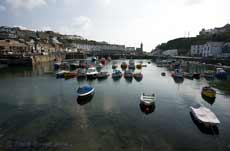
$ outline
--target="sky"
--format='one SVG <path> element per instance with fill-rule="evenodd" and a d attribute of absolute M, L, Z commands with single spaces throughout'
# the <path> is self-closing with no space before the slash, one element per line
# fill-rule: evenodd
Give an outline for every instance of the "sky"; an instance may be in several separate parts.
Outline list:
<path fill-rule="evenodd" d="M 127 46 L 139 47 L 140 43 L 143 42 L 144 46 L 144 51 L 150 51 L 155 48 L 158 44 L 165 42 L 172 39 L 188 36 L 196 36 L 202 28 L 208 29 L 216 27 L 221 27 L 230 22 L 230 0 L 0 0 L 0 26 L 17 26 L 28 29 L 37 30 L 53 30 L 65 34 L 74 34 L 82 36 L 85 38 L 100 41 L 106 41 L 112 44 L 123 44 Z"/>

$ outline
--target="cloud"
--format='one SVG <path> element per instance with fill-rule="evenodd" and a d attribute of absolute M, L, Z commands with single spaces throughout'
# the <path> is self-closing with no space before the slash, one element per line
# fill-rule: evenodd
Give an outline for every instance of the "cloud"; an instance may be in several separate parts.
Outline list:
<path fill-rule="evenodd" d="M 6 3 L 9 8 L 14 11 L 21 10 L 21 9 L 26 10 L 31 10 L 38 7 L 42 7 L 47 5 L 47 0 L 6 0 Z"/>
<path fill-rule="evenodd" d="M 91 19 L 85 16 L 80 16 L 78 17 L 73 19 L 73 23 L 72 26 L 77 29 L 88 30 L 90 28 L 91 24 Z"/>
<path fill-rule="evenodd" d="M 189 6 L 199 4 L 203 2 L 205 0 L 186 0 L 185 5 Z"/>
<path fill-rule="evenodd" d="M 98 0 L 99 2 L 103 4 L 108 5 L 111 3 L 111 0 Z"/>
<path fill-rule="evenodd" d="M 0 11 L 5 11 L 6 9 L 6 7 L 2 5 L 0 5 Z"/>
<path fill-rule="evenodd" d="M 88 36 L 91 30 L 92 26 L 92 22 L 90 18 L 85 16 L 81 16 L 73 18 L 69 25 L 65 25 L 58 28 L 57 31 L 61 32 L 59 33 L 71 34 L 75 34 L 79 35 L 79 34 L 83 36 Z"/>

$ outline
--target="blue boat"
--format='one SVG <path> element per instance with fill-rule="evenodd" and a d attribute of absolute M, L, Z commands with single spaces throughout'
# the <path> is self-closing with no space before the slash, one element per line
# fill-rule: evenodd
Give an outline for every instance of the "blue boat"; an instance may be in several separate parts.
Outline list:
<path fill-rule="evenodd" d="M 217 68 L 216 71 L 216 75 L 215 73 L 216 78 L 222 80 L 226 80 L 228 76 L 227 72 L 224 72 L 226 71 L 222 68 Z"/>
<path fill-rule="evenodd" d="M 92 87 L 88 85 L 84 85 L 86 86 L 79 87 L 77 91 L 77 93 L 78 97 L 82 97 L 87 96 L 94 94 L 95 88 Z"/>

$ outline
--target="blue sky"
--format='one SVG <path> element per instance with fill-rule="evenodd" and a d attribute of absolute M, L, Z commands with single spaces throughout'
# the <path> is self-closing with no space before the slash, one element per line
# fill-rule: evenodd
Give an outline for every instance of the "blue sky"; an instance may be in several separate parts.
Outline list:
<path fill-rule="evenodd" d="M 180 37 L 184 37 L 185 33 L 190 32 L 190 36 L 196 36 L 202 28 L 210 28 L 222 26 L 230 22 L 230 0 L 0 0 L 0 11 L 1 25 L 16 26 L 20 26 L 24 28 L 42 30 L 52 30 L 68 34 L 75 34 L 83 36 L 86 38 L 101 41 L 106 41 L 110 43 L 124 44 L 127 46 L 133 46 L 137 47 L 142 41 L 144 44 L 144 50 L 149 51 L 157 45 L 168 40 Z"/>

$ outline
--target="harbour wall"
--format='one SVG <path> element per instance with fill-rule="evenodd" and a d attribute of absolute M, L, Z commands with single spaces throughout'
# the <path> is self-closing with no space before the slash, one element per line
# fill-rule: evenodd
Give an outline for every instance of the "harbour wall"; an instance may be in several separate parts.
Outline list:
<path fill-rule="evenodd" d="M 38 56 L 31 56 L 32 65 L 33 64 L 38 64 L 46 62 L 57 61 L 63 61 L 65 57 L 65 55 L 58 55 L 60 56 L 52 55 L 40 55 Z"/>
<path fill-rule="evenodd" d="M 1 64 L 5 64 L 9 66 L 31 66 L 42 63 L 46 62 L 57 61 L 63 61 L 65 59 L 65 55 L 37 55 L 29 56 L 13 55 L 7 55 L 3 56 L 0 56 L 0 62 Z"/>
<path fill-rule="evenodd" d="M 153 61 L 154 60 L 161 59 L 168 60 L 166 59 L 181 60 L 190 61 L 194 61 L 202 63 L 215 65 L 219 64 L 227 66 L 230 66 L 230 59 L 226 58 L 227 59 L 215 58 L 208 58 L 194 57 L 178 56 L 169 57 L 167 56 L 152 56 Z"/>

